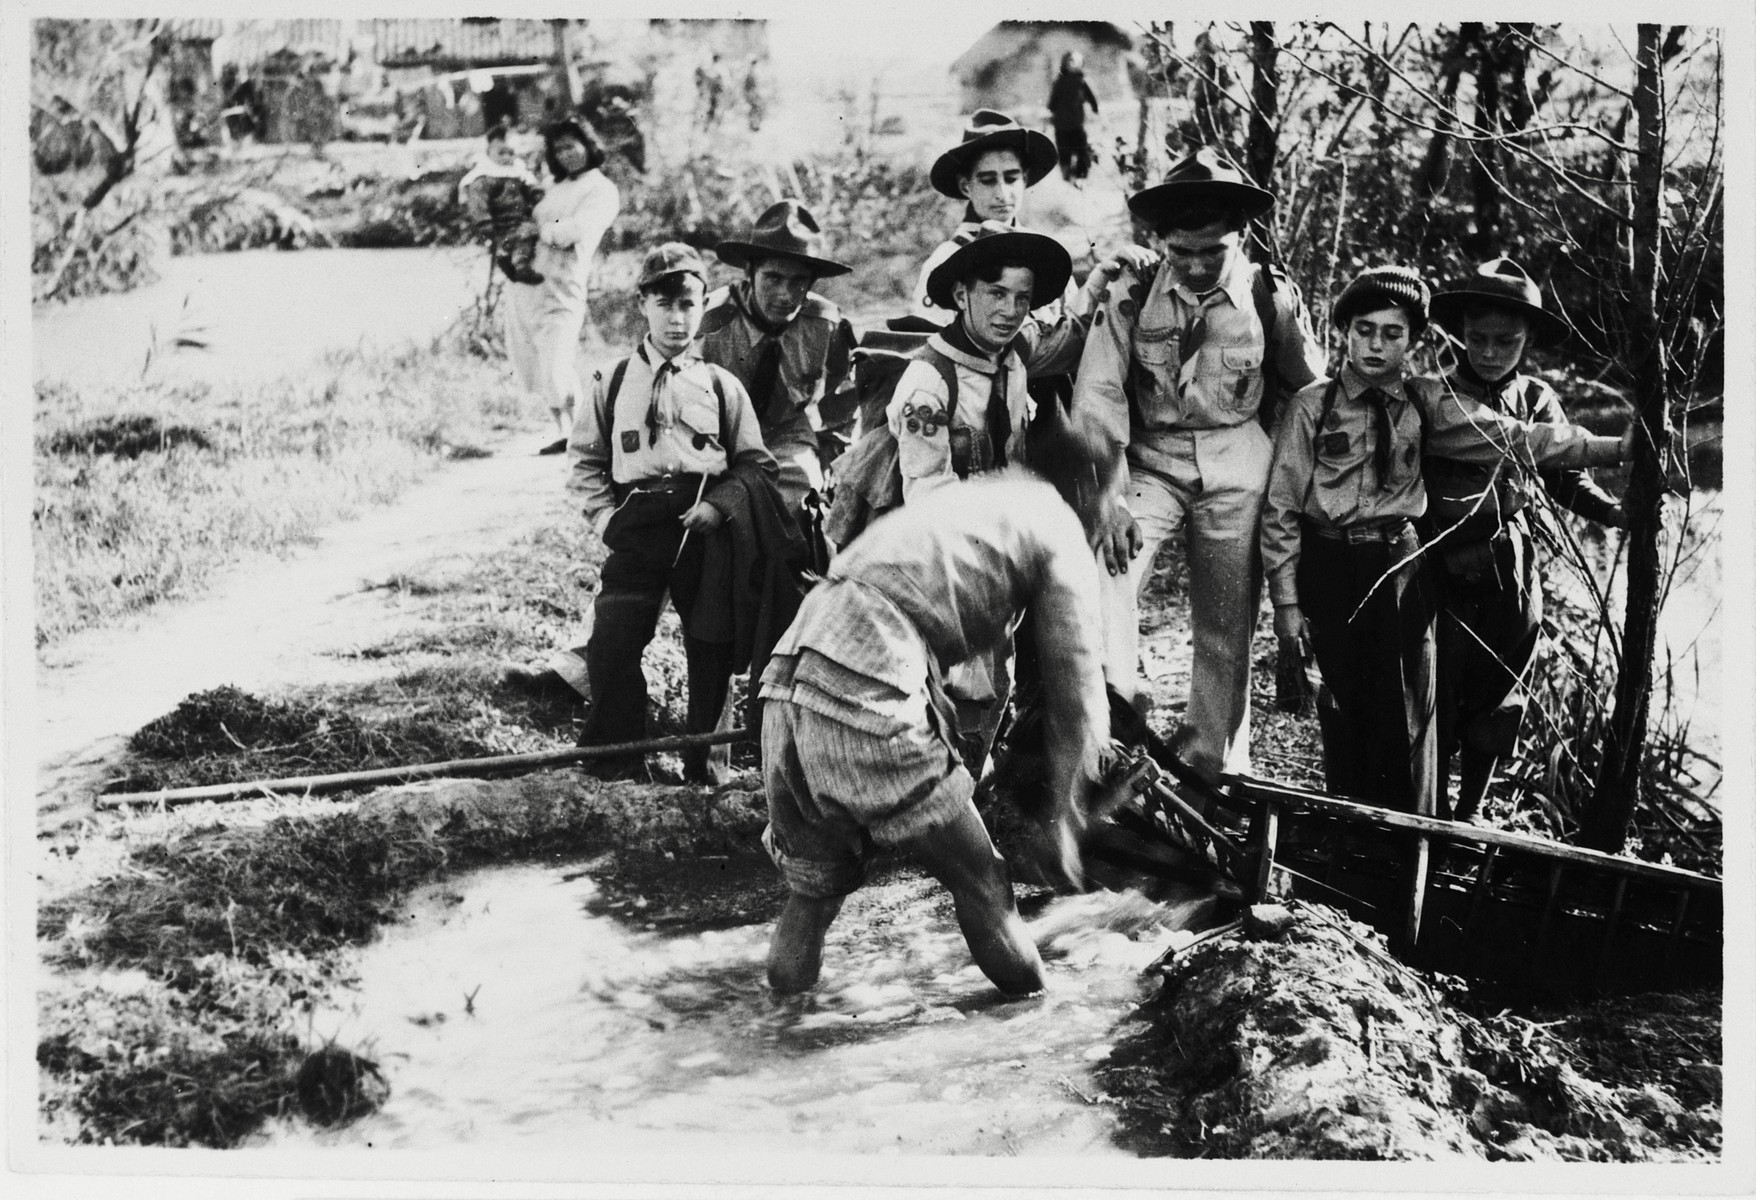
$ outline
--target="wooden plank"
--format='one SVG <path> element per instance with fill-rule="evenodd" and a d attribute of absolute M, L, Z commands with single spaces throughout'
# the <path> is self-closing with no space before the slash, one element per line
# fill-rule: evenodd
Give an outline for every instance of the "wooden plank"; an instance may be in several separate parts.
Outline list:
<path fill-rule="evenodd" d="M 1497 846 L 1490 845 L 1484 847 L 1475 883 L 1472 892 L 1470 907 L 1463 934 L 1464 946 L 1468 946 L 1477 928 L 1488 897 L 1499 850 Z"/>
<path fill-rule="evenodd" d="M 1252 902 L 1262 902 L 1267 898 L 1271 881 L 1278 838 L 1279 818 L 1278 805 L 1273 799 L 1265 799 L 1261 802 L 1260 833 L 1258 840 L 1258 858 L 1256 879 L 1252 894 Z"/>
<path fill-rule="evenodd" d="M 1686 918 L 1691 899 L 1691 891 L 1682 888 L 1679 892 L 1663 962 L 1663 972 L 1667 977 L 1672 970 L 1677 950 L 1681 942 Z"/>
<path fill-rule="evenodd" d="M 1404 952 L 1412 952 L 1418 944 L 1424 911 L 1430 866 L 1430 840 L 1417 834 L 1407 852 L 1403 874 L 1406 898 L 1401 943 Z"/>
<path fill-rule="evenodd" d="M 604 757 L 719 745 L 755 740 L 753 732 L 739 729 L 720 733 L 696 734 L 626 743 L 439 762 L 329 774 L 287 777 L 144 792 L 101 794 L 96 801 L 99 808 L 115 808 L 133 804 L 175 806 L 206 801 L 230 800 L 281 792 L 318 794 L 442 777 L 468 777 L 562 767 Z"/>
<path fill-rule="evenodd" d="M 1529 964 L 1529 972 L 1533 979 L 1539 977 L 1544 970 L 1549 938 L 1559 906 L 1560 886 L 1566 863 L 1556 861 L 1550 868 L 1544 911 L 1540 921 Z"/>
<path fill-rule="evenodd" d="M 1681 869 L 1629 859 L 1532 836 L 1388 810 L 1243 776 L 1227 776 L 1227 783 L 1252 801 L 1272 797 L 1286 807 L 1296 807 L 1349 820 L 1441 837 L 1448 840 L 1500 847 L 1662 883 L 1718 893 L 1723 889 L 1720 879 Z"/>
<path fill-rule="evenodd" d="M 1606 977 L 1612 958 L 1617 934 L 1623 911 L 1628 879 L 1624 876 L 1617 878 L 1611 907 L 1607 918 L 1598 962 L 1594 975 L 1594 986 L 1601 988 Z"/>

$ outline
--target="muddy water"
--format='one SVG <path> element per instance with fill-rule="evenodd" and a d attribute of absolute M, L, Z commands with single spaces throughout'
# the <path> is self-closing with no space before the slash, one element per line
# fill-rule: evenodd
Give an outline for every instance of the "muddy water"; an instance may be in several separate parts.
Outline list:
<path fill-rule="evenodd" d="M 927 915 L 924 895 L 898 909 L 874 887 L 856 895 L 830 932 L 822 984 L 811 998 L 774 999 L 762 981 L 768 926 L 678 932 L 644 927 L 641 896 L 608 912 L 592 879 L 576 870 L 524 864 L 486 870 L 420 896 L 406 919 L 362 954 L 357 988 L 338 1009 L 318 1015 L 314 1031 L 366 1049 L 382 1065 L 393 1091 L 384 1110 L 336 1133 L 289 1120 L 268 1132 L 265 1145 L 445 1149 L 461 1144 L 558 1150 L 610 1134 L 731 1134 L 740 1148 L 843 1153 L 1124 1155 L 1112 1142 L 1113 1115 L 1089 1077 L 1150 985 L 1139 971 L 1197 911 L 1102 894 L 1054 900 L 1032 924 L 1050 962 L 1052 985 L 1046 995 L 1008 1003 L 979 975 L 949 917 Z"/>

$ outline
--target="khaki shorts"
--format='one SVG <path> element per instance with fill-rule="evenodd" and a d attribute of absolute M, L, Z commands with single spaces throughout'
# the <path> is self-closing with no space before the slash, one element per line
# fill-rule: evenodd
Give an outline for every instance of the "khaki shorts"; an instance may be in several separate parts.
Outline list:
<path fill-rule="evenodd" d="M 924 702 L 919 721 L 888 737 L 864 732 L 788 700 L 767 699 L 762 718 L 762 761 L 770 821 L 762 839 L 789 890 L 804 896 L 829 898 L 847 895 L 862 885 L 872 845 L 898 845 L 973 809 L 974 781 L 935 728 Z"/>

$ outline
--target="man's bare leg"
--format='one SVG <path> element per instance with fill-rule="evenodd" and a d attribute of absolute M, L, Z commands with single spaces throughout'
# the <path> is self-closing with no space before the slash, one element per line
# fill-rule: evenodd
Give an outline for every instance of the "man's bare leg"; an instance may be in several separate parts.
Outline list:
<path fill-rule="evenodd" d="M 819 898 L 790 893 L 777 920 L 768 956 L 768 981 L 775 992 L 794 993 L 808 990 L 816 984 L 820 973 L 823 943 L 828 928 L 842 907 L 843 898 Z"/>
<path fill-rule="evenodd" d="M 1043 964 L 1016 906 L 1005 864 L 973 807 L 967 807 L 950 823 L 936 827 L 902 843 L 952 895 L 961 931 L 978 966 L 997 988 L 1008 995 L 1021 995 L 1043 990 Z"/>

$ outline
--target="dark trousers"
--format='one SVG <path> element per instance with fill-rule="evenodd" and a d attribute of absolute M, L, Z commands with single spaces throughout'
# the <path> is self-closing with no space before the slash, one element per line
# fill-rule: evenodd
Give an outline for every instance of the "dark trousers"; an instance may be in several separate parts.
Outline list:
<path fill-rule="evenodd" d="M 1297 586 L 1317 662 L 1333 704 L 1322 723 L 1327 787 L 1334 794 L 1401 811 L 1430 815 L 1435 813 L 1437 731 L 1434 716 L 1434 632 L 1435 592 L 1424 555 L 1390 573 L 1393 566 L 1417 552 L 1419 541 L 1411 526 L 1390 541 L 1345 542 L 1319 536 L 1308 525 L 1301 541 Z"/>
<path fill-rule="evenodd" d="M 1091 164 L 1091 152 L 1085 127 L 1081 126 L 1055 127 L 1054 136 L 1057 147 L 1060 168 L 1064 178 L 1071 181 L 1083 180 L 1088 176 Z"/>
<path fill-rule="evenodd" d="M 593 705 L 579 739 L 582 746 L 642 740 L 647 734 L 647 681 L 640 661 L 655 632 L 667 591 L 683 623 L 688 682 L 687 732 L 712 731 L 727 694 L 731 672 L 732 644 L 706 641 L 690 635 L 691 617 L 700 590 L 704 542 L 707 535 L 692 533 L 685 539 L 680 516 L 695 503 L 697 489 L 692 486 L 669 492 L 634 492 L 627 497 L 604 530 L 604 544 L 610 552 L 601 569 L 592 631 L 584 653 Z M 683 756 L 690 768 L 706 761 L 704 751 Z"/>
<path fill-rule="evenodd" d="M 1528 699 L 1520 681 L 1534 658 L 1542 612 L 1542 599 L 1531 546 L 1520 519 L 1515 519 L 1496 537 L 1466 541 L 1442 540 L 1434 547 L 1440 598 L 1436 630 L 1436 689 L 1439 738 L 1438 777 L 1442 796 L 1454 757 L 1461 756 L 1461 776 L 1455 816 L 1464 820 L 1476 810 L 1501 758 L 1512 753 Z"/>

